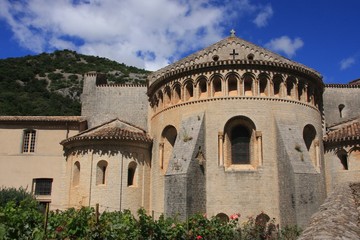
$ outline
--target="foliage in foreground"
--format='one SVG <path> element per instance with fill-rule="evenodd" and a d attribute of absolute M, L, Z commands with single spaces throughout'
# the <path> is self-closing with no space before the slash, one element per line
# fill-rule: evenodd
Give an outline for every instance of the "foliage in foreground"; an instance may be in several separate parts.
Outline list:
<path fill-rule="evenodd" d="M 240 214 L 233 214 L 228 222 L 215 217 L 209 218 L 203 215 L 198 214 L 191 217 L 186 221 L 180 221 L 175 218 L 166 218 L 162 216 L 155 221 L 151 216 L 147 215 L 144 209 L 139 209 L 136 218 L 129 210 L 110 212 L 104 212 L 97 217 L 94 209 L 89 207 L 84 207 L 77 210 L 72 208 L 64 211 L 51 211 L 48 216 L 48 222 L 45 232 L 44 225 L 45 217 L 38 204 L 30 194 L 19 201 L 8 201 L 4 204 L 0 205 L 0 240 L 15 239 L 86 239 L 90 240 L 105 239 L 122 239 L 127 240 L 140 239 L 155 239 L 164 240 L 168 239 L 181 240 L 204 239 L 225 240 L 242 239 L 246 240 L 285 239 L 290 240 L 295 239 L 300 235 L 300 230 L 296 227 L 286 227 L 281 230 L 275 225 L 275 221 L 270 219 L 266 214 L 262 213 L 255 218 L 250 217 L 245 223 L 240 224 L 238 221 Z M 0 195 L 5 191 L 2 188 Z"/>

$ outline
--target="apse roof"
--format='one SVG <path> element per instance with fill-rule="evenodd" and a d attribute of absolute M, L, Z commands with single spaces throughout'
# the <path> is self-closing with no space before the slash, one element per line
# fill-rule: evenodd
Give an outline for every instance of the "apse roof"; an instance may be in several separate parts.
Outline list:
<path fill-rule="evenodd" d="M 117 119 L 113 119 L 113 120 L 89 129 L 78 134 L 72 137 L 68 138 L 61 142 L 61 144 L 65 144 L 69 142 L 80 140 L 122 140 L 133 141 L 148 142 L 152 142 L 152 140 L 145 130 L 124 121 Z"/>

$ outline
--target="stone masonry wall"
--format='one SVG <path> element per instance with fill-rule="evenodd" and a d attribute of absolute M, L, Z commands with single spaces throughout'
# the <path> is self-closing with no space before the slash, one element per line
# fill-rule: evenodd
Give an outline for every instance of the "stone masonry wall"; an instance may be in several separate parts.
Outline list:
<path fill-rule="evenodd" d="M 81 115 L 87 117 L 89 128 L 93 127 L 116 118 L 133 124 L 146 130 L 147 128 L 148 102 L 146 93 L 148 88 L 144 85 L 96 85 L 96 76 L 92 75 L 87 75 L 84 80 L 84 86 L 83 93 L 81 97 L 82 105 L 82 111 Z"/>
<path fill-rule="evenodd" d="M 178 134 L 165 177 L 165 212 L 167 216 L 177 216 L 183 219 L 196 213 L 206 213 L 205 173 L 204 169 L 205 163 L 200 160 L 205 160 L 204 141 L 204 128 L 203 124 L 204 118 L 204 114 L 202 113 L 185 118 L 182 122 L 180 130 Z"/>
<path fill-rule="evenodd" d="M 360 115 L 360 98 L 358 97 L 360 93 L 360 86 L 355 86 L 353 87 L 326 87 L 323 95 L 324 109 L 325 118 L 326 124 L 331 125 L 338 122 L 343 121 L 350 118 L 356 117 Z M 340 117 L 339 106 L 341 103 L 345 106 L 342 111 L 342 117 Z"/>
<path fill-rule="evenodd" d="M 360 207 L 359 203 L 360 201 L 360 183 L 353 184 L 351 183 L 344 183 L 337 186 L 333 193 L 326 199 L 325 203 L 321 205 L 320 210 L 312 216 L 311 221 L 307 228 L 303 232 L 299 239 L 300 240 L 323 239 L 325 240 L 330 239 L 347 239 L 351 240 L 356 239 L 360 239 L 359 213 Z"/>

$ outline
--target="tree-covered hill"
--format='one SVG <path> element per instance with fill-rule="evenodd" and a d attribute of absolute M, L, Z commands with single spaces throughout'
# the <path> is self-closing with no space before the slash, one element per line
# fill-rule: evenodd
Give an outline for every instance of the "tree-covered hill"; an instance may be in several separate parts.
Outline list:
<path fill-rule="evenodd" d="M 123 84 L 140 83 L 145 83 L 148 72 L 144 70 L 132 67 L 103 58 L 79 54 L 73 51 L 65 50 L 49 53 L 44 53 L 34 56 L 28 56 L 17 58 L 0 59 L 0 115 L 42 115 L 46 116 L 55 115 L 80 115 L 80 95 L 82 91 L 82 86 L 84 74 L 91 71 L 101 72 L 107 75 L 109 83 L 119 83 Z"/>

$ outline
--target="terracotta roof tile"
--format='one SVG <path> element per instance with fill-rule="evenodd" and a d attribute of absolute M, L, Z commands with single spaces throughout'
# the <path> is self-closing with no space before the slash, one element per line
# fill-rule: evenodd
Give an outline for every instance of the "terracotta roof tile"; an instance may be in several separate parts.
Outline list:
<path fill-rule="evenodd" d="M 40 121 L 47 122 L 65 122 L 63 121 L 70 122 L 81 122 L 86 121 L 86 118 L 82 116 L 0 116 L 0 122 L 11 121 L 15 121 L 13 122 L 19 121 L 17 122 L 24 121 L 31 121 L 42 122 Z"/>
<path fill-rule="evenodd" d="M 330 129 L 324 137 L 324 142 L 335 142 L 347 140 L 351 140 L 360 139 L 360 123 L 357 118 L 356 120 L 350 120 L 349 122 L 341 124 L 332 129 Z"/>
<path fill-rule="evenodd" d="M 63 145 L 73 141 L 90 140 L 123 140 L 134 141 L 147 142 L 149 143 L 153 141 L 150 136 L 146 132 L 146 131 L 140 128 L 126 122 L 122 121 L 118 119 L 115 119 L 95 127 L 82 132 L 61 142 Z"/>

